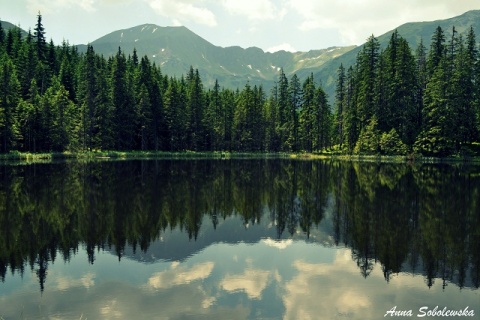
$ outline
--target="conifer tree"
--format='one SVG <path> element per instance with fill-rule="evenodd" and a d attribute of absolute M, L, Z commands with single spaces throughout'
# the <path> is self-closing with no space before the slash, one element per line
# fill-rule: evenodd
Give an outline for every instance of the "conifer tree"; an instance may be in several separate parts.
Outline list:
<path fill-rule="evenodd" d="M 134 147 L 134 132 L 135 116 L 133 95 L 131 85 L 133 84 L 128 80 L 129 76 L 127 72 L 127 61 L 120 48 L 114 59 L 112 71 L 112 101 L 113 103 L 115 132 L 116 140 L 115 147 L 120 150 L 132 150 Z"/>
<path fill-rule="evenodd" d="M 375 86 L 378 76 L 379 50 L 379 42 L 373 35 L 370 36 L 357 58 L 358 70 L 357 77 L 357 99 L 356 103 L 358 111 L 358 115 L 360 130 L 368 123 L 375 110 Z"/>
<path fill-rule="evenodd" d="M 356 71 L 350 66 L 347 72 L 346 78 L 345 113 L 344 121 L 345 121 L 345 140 L 347 144 L 347 152 L 352 153 L 354 148 L 357 141 L 360 130 L 360 126 L 358 113 L 357 106 L 357 92 Z"/>
<path fill-rule="evenodd" d="M 17 111 L 18 104 L 20 100 L 20 85 L 16 75 L 15 66 L 9 57 L 4 53 L 0 58 L 0 132 L 1 152 L 8 152 L 15 148 L 18 138 L 19 133 Z"/>
<path fill-rule="evenodd" d="M 416 63 L 416 67 L 415 71 L 416 75 L 417 91 L 415 95 L 415 106 L 416 110 L 415 115 L 414 125 L 417 130 L 417 134 L 420 131 L 423 124 L 422 111 L 423 113 L 423 102 L 424 94 L 426 87 L 428 75 L 427 68 L 426 48 L 425 47 L 422 39 L 417 47 L 415 54 Z"/>
<path fill-rule="evenodd" d="M 314 151 L 313 150 L 313 145 L 315 134 L 314 128 L 316 125 L 316 118 L 315 101 L 316 103 L 315 94 L 315 85 L 312 73 L 305 81 L 302 87 L 303 95 L 303 99 L 302 108 L 300 112 L 299 119 L 299 133 L 302 151 L 303 150 L 310 152 Z"/>
<path fill-rule="evenodd" d="M 286 143 L 289 136 L 289 128 L 291 116 L 291 113 L 289 108 L 290 104 L 289 91 L 289 85 L 288 80 L 282 69 L 280 71 L 278 83 L 277 88 L 278 89 L 277 100 L 278 115 L 277 130 L 278 135 L 281 146 L 280 147 L 282 151 L 286 151 L 290 150 L 290 146 Z"/>
<path fill-rule="evenodd" d="M 204 150 L 205 145 L 204 137 L 205 139 L 204 124 L 203 122 L 204 118 L 204 96 L 203 85 L 197 68 L 194 72 L 193 67 L 191 67 L 186 79 L 188 88 L 187 91 L 188 92 L 187 99 L 187 113 L 189 118 L 187 124 L 188 149 L 196 151 Z"/>
<path fill-rule="evenodd" d="M 342 149 L 344 141 L 345 120 L 344 119 L 345 115 L 346 91 L 346 80 L 345 69 L 342 63 L 337 72 L 337 76 L 335 94 L 335 110 L 334 127 L 334 131 L 335 143 L 338 143 L 340 149 Z"/>
<path fill-rule="evenodd" d="M 288 91 L 289 93 L 287 119 L 287 130 L 288 134 L 286 142 L 289 151 L 298 151 L 299 147 L 299 133 L 298 135 L 299 127 L 299 112 L 301 104 L 301 99 L 302 95 L 299 77 L 295 73 L 290 80 Z"/>

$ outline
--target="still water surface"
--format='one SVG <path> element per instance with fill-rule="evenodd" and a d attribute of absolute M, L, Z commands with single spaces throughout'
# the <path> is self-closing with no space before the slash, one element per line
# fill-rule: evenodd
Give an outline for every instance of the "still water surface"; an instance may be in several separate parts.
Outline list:
<path fill-rule="evenodd" d="M 472 319 L 480 319 L 480 167 L 463 165 L 413 165 L 281 160 L 148 160 L 142 161 L 65 162 L 50 164 L 7 164 L 0 167 L 0 319 L 382 319 L 390 309 L 411 311 L 415 319 L 422 310 L 469 310 Z"/>

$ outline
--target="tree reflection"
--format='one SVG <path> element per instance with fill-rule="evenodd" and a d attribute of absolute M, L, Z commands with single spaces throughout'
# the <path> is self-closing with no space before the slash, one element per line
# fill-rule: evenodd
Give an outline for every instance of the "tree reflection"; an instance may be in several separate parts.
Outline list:
<path fill-rule="evenodd" d="M 96 250 L 113 250 L 120 261 L 127 247 L 144 252 L 167 230 L 179 228 L 193 242 L 199 235 L 207 216 L 214 228 L 226 218 L 235 215 L 240 216 L 245 228 L 258 223 L 267 212 L 279 238 L 302 233 L 308 238 L 328 215 L 333 225 L 332 236 L 336 245 L 344 244 L 352 249 L 352 257 L 363 277 L 368 277 L 379 261 L 386 281 L 401 271 L 423 273 L 427 285 L 431 287 L 436 279 L 455 283 L 460 287 L 478 287 L 480 275 L 480 193 L 480 169 L 474 166 L 386 164 L 282 160 L 177 160 L 127 161 L 17 165 L 3 165 L 0 171 L 0 277 L 4 282 L 7 272 L 23 274 L 26 264 L 36 273 L 42 291 L 48 275 L 48 265 L 60 256 L 65 262 L 82 247 L 86 250 L 89 263 L 94 263 Z"/>

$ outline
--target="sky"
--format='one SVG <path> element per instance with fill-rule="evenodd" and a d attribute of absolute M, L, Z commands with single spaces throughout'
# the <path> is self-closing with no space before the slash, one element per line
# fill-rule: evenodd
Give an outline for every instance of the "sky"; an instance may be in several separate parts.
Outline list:
<path fill-rule="evenodd" d="M 8 21 L 26 30 L 33 29 L 40 11 L 47 38 L 59 44 L 64 40 L 72 44 L 87 44 L 111 32 L 148 23 L 164 26 L 185 26 L 203 38 L 215 45 L 223 47 L 238 46 L 245 48 L 254 46 L 272 52 L 280 50 L 292 51 L 306 51 L 336 46 L 361 45 L 371 35 L 379 36 L 407 22 L 428 21 L 450 18 L 471 10 L 480 9 L 480 2 L 476 0 L 0 0 L 0 20 Z"/>

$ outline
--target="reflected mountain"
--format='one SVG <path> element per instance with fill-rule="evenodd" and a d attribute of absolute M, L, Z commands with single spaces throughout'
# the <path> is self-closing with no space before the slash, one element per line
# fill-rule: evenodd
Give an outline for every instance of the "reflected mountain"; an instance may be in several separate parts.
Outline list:
<path fill-rule="evenodd" d="M 280 160 L 153 160 L 81 162 L 64 162 L 51 164 L 5 165 L 0 168 L 0 276 L 3 282 L 9 272 L 23 274 L 27 265 L 36 272 L 42 291 L 47 279 L 48 265 L 60 257 L 66 262 L 81 249 L 87 251 L 89 263 L 94 263 L 96 251 L 109 251 L 120 259 L 125 257 L 147 263 L 158 261 L 182 261 L 217 243 L 233 244 L 266 241 L 274 245 L 282 245 L 291 239 L 306 241 L 322 246 L 345 246 L 349 248 L 362 276 L 367 277 L 379 262 L 386 281 L 401 272 L 424 275 L 426 285 L 431 286 L 436 281 L 455 284 L 460 287 L 479 287 L 480 271 L 480 167 L 465 165 L 420 165 Z"/>

